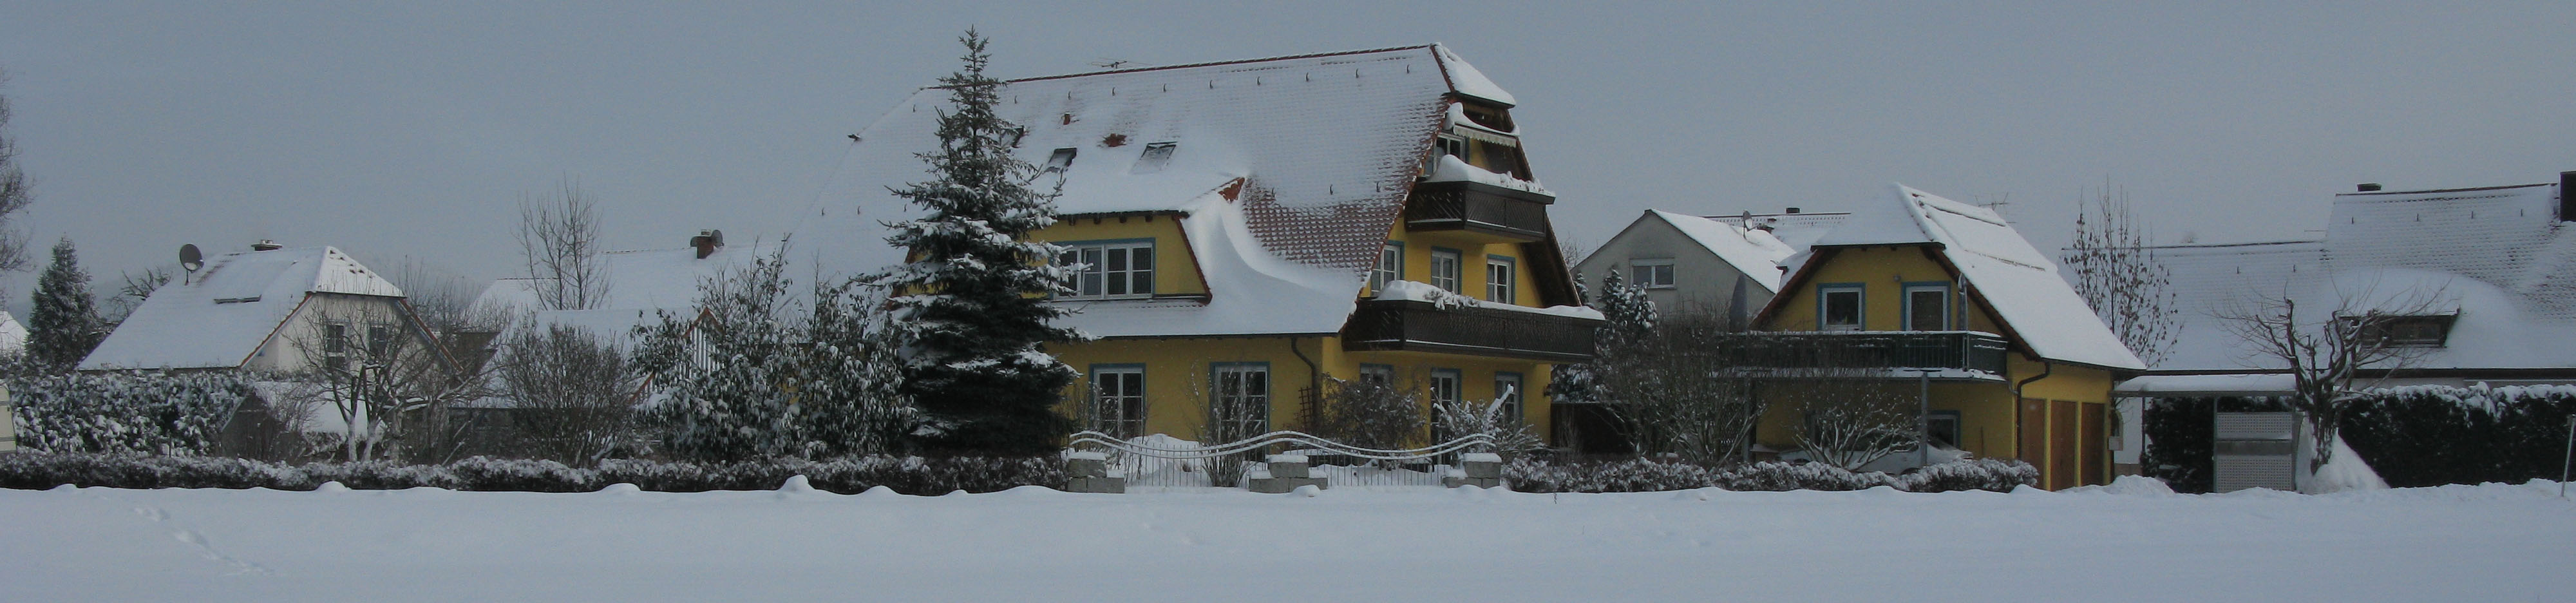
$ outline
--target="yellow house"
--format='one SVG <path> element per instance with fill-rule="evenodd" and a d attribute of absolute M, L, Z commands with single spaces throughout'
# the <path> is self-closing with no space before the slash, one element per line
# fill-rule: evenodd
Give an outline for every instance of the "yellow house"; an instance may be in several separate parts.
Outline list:
<path fill-rule="evenodd" d="M 2111 464 L 2105 428 L 2114 375 L 2144 367 L 2060 276 L 2055 265 L 1994 212 L 1897 185 L 1889 196 L 1861 209 L 1788 263 L 1791 273 L 1756 320 L 1758 330 L 1776 332 L 1808 348 L 1837 350 L 1841 378 L 1884 379 L 1882 386 L 1922 397 L 1931 439 L 1982 458 L 2022 458 L 2042 470 L 2042 487 L 2053 489 L 2106 482 Z M 1756 440 L 1767 447 L 1788 448 L 1800 419 L 1795 408 L 1775 403 L 1766 415 Z M 1797 381 L 1781 379 L 1776 387 L 1801 388 Z"/>
<path fill-rule="evenodd" d="M 1095 339 L 1047 347 L 1084 376 L 1065 392 L 1061 409 L 1083 426 L 1128 437 L 1160 433 L 1197 441 L 1309 426 L 1317 415 L 1317 395 L 1330 380 L 1378 379 L 1421 386 L 1427 400 L 1507 398 L 1517 420 L 1546 426 L 1550 409 L 1544 394 L 1552 362 L 1588 359 L 1598 315 L 1579 304 L 1546 214 L 1555 197 L 1532 179 L 1510 113 L 1514 99 L 1446 48 L 1425 46 L 1114 71 L 1007 81 L 1000 114 L 1022 127 L 1017 153 L 1043 170 L 1040 186 L 1060 185 L 1058 223 L 1031 236 L 1066 247 L 1061 263 L 1080 267 L 1073 291 L 1055 300 L 1075 312 L 1062 321 Z M 914 153 L 937 144 L 933 127 L 948 92 L 926 88 L 856 136 L 843 187 L 863 202 L 847 217 L 821 207 L 807 222 L 841 220 L 861 235 L 835 234 L 819 255 L 891 263 L 883 250 L 833 248 L 914 211 L 882 189 L 923 178 Z"/>

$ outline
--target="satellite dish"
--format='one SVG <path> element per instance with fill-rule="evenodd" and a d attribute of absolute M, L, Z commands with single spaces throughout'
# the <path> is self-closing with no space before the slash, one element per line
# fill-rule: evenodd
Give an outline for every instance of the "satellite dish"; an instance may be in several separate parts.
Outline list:
<path fill-rule="evenodd" d="M 720 229 L 709 229 L 710 242 L 717 247 L 721 247 L 725 244 L 723 234 Z"/>
<path fill-rule="evenodd" d="M 183 244 L 179 251 L 180 266 L 190 274 L 202 268 L 204 264 L 201 251 L 198 247 L 192 244 Z"/>

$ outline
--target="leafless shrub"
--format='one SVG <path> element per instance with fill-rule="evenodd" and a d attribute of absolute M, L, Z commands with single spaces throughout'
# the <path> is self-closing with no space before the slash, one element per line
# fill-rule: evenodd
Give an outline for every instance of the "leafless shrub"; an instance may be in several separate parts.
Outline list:
<path fill-rule="evenodd" d="M 513 406 L 513 415 L 526 445 L 539 456 L 577 466 L 588 466 L 634 437 L 637 416 L 634 407 L 640 373 L 611 340 L 575 327 L 555 325 L 544 328 L 521 329 L 506 340 L 493 371 L 501 393 Z"/>
<path fill-rule="evenodd" d="M 599 249 L 600 216 L 595 201 L 581 191 L 576 183 L 562 182 L 551 197 L 543 199 L 522 199 L 519 238 L 528 275 L 533 281 L 541 308 L 551 310 L 594 309 L 604 302 L 609 286 L 608 277 Z"/>
<path fill-rule="evenodd" d="M 1894 453 L 1913 449 L 1919 442 L 1913 396 L 1900 387 L 1887 383 L 1848 379 L 1816 379 L 1781 382 L 1776 385 L 1801 414 L 1795 439 L 1809 459 L 1853 471 Z"/>
<path fill-rule="evenodd" d="M 1421 439 L 1426 425 L 1421 392 L 1426 391 L 1417 383 L 1399 383 L 1393 380 L 1360 379 L 1356 380 L 1326 379 L 1325 392 L 1317 399 L 1321 406 L 1314 429 L 1315 434 L 1341 443 L 1368 448 L 1399 449 L 1412 447 Z"/>

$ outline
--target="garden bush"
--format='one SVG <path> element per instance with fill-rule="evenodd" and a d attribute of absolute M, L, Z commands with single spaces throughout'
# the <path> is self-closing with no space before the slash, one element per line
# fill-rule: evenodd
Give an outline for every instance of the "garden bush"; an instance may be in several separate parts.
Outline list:
<path fill-rule="evenodd" d="M 879 485 L 906 494 L 936 495 L 954 491 L 991 492 L 1027 485 L 1062 487 L 1064 480 L 1060 464 L 1052 458 L 914 457 L 877 456 L 827 460 L 784 459 L 731 463 L 705 463 L 611 460 L 594 469 L 575 468 L 553 461 L 475 457 L 439 465 L 409 465 L 383 461 L 291 465 L 234 458 L 38 452 L 0 455 L 0 488 L 41 489 L 64 485 L 134 488 L 266 488 L 282 490 L 311 490 L 326 482 L 338 482 L 352 489 L 393 489 L 428 487 L 473 491 L 591 492 L 616 483 L 631 483 L 646 491 L 770 490 L 778 488 L 792 475 L 806 475 L 814 489 L 853 494 Z"/>

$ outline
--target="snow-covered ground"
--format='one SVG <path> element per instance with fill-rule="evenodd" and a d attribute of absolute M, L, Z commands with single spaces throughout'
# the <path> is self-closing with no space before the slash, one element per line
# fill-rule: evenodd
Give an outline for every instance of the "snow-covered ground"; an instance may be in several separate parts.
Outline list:
<path fill-rule="evenodd" d="M 626 491 L 574 494 L 395 491 L 56 490 L 0 492 L 0 591 L 10 600 L 603 600 L 1001 600 L 1790 601 L 1881 600 L 2576 601 L 2576 504 L 2538 483 L 2394 490 L 2309 496 L 2263 491 L 2211 496 L 2129 493 L 1695 492 L 1558 496 L 1474 490 L 1324 491 L 1315 496 L 1214 493 L 1079 495 L 1029 488 L 993 494 L 914 497 L 879 491 L 848 496 L 806 491 L 673 494 Z"/>

